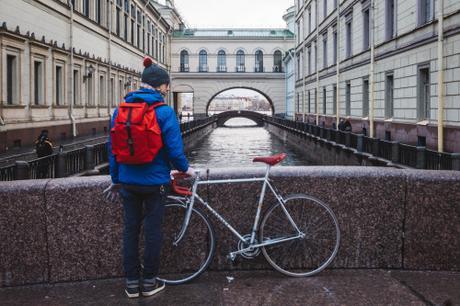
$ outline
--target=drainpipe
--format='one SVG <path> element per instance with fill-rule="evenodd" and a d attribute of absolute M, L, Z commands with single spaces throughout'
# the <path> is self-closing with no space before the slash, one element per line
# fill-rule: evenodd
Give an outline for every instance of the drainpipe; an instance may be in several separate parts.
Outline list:
<path fill-rule="evenodd" d="M 305 74 L 305 62 L 306 50 L 306 46 L 304 43 L 302 54 L 302 64 L 299 70 L 300 72 L 301 70 L 301 75 L 303 87 L 302 96 L 302 121 L 305 122 L 306 116 L 305 107 L 306 93 Z"/>
<path fill-rule="evenodd" d="M 109 95 L 111 87 L 112 87 L 111 68 L 111 51 L 112 29 L 112 8 L 113 2 L 108 1 L 110 2 L 107 2 L 107 9 L 108 31 L 108 83 L 109 84 L 106 89 L 106 93 L 107 109 L 109 119 L 110 121 L 111 115 L 111 103 L 113 103 L 112 99 L 113 97 L 113 92 Z M 115 77 L 113 80 L 113 90 L 115 90 Z"/>
<path fill-rule="evenodd" d="M 374 79 L 375 57 L 374 34 L 374 2 L 375 1 L 371 0 L 370 9 L 370 18 L 371 26 L 370 35 L 371 37 L 370 42 L 371 46 L 370 53 L 370 73 L 369 77 L 370 95 L 369 104 L 370 102 L 369 113 L 369 137 L 374 137 L 375 133 L 374 120 L 375 93 Z"/>
<path fill-rule="evenodd" d="M 73 138 L 77 136 L 76 121 L 73 115 L 73 107 L 75 102 L 74 99 L 74 75 L 73 70 L 74 66 L 74 62 L 73 39 L 73 18 L 74 8 L 72 2 L 73 1 L 67 0 L 68 4 L 70 8 L 70 34 L 69 38 L 70 42 L 70 88 L 71 96 L 70 94 L 69 113 L 69 117 L 71 121 L 72 131 Z"/>
<path fill-rule="evenodd" d="M 316 118 L 316 125 L 319 125 L 319 74 L 319 66 L 317 60 L 318 62 L 319 57 L 317 53 L 318 53 L 319 49 L 318 45 L 319 39 L 319 5 L 318 7 L 319 1 L 316 1 L 315 6 L 316 15 L 315 19 L 316 27 L 316 33 L 315 54 L 315 59 L 316 79 L 316 89 L 315 98 Z"/>
<path fill-rule="evenodd" d="M 444 134 L 444 76 L 443 53 L 443 0 L 438 0 L 438 61 L 437 59 L 438 65 L 438 124 L 438 152 L 444 152 L 444 140 L 443 142 Z"/>
<path fill-rule="evenodd" d="M 336 62 L 336 112 L 336 127 L 338 130 L 338 126 L 340 117 L 339 110 L 340 112 L 340 68 L 339 70 L 340 52 L 340 3 L 338 3 L 337 6 L 336 10 L 337 16 L 337 24 L 336 28 L 337 34 L 337 41 Z"/>

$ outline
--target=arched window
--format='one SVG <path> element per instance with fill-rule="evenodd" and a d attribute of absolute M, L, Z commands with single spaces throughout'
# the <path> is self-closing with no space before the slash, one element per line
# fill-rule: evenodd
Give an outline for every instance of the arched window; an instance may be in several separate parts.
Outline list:
<path fill-rule="evenodd" d="M 237 64 L 236 71 L 239 72 L 245 72 L 245 56 L 244 51 L 240 50 L 238 50 L 236 56 L 236 66 Z"/>
<path fill-rule="evenodd" d="M 255 72 L 262 72 L 264 71 L 263 60 L 263 52 L 261 50 L 257 50 L 255 54 Z"/>
<path fill-rule="evenodd" d="M 275 50 L 273 57 L 274 57 L 274 61 L 273 72 L 282 72 L 282 55 L 281 51 L 277 50 L 276 52 Z"/>
<path fill-rule="evenodd" d="M 199 72 L 206 72 L 208 71 L 207 58 L 207 52 L 205 50 L 201 50 L 199 53 Z"/>
<path fill-rule="evenodd" d="M 225 72 L 227 71 L 226 64 L 226 54 L 224 50 L 220 50 L 218 53 L 217 64 L 217 71 L 220 72 Z"/>
<path fill-rule="evenodd" d="M 187 51 L 186 50 L 182 50 L 180 53 L 180 72 L 189 72 L 189 55 Z"/>

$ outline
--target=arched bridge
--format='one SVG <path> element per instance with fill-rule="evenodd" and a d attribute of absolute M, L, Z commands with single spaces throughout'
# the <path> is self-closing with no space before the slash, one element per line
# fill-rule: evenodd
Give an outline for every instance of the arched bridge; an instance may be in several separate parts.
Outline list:
<path fill-rule="evenodd" d="M 256 126 L 261 126 L 265 125 L 263 119 L 264 115 L 257 112 L 241 110 L 242 111 L 228 111 L 220 113 L 215 115 L 218 119 L 217 122 L 217 126 L 222 127 L 220 126 L 224 126 L 225 122 L 232 118 L 240 117 L 249 119 L 253 121 L 258 125 Z"/>

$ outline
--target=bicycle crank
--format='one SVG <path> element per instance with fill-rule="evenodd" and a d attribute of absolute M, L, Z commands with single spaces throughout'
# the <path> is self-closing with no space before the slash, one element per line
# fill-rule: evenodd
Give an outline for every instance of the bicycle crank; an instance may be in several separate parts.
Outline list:
<path fill-rule="evenodd" d="M 251 233 L 243 236 L 245 240 L 244 242 L 240 240 L 239 242 L 238 240 L 238 250 L 237 254 L 242 256 L 244 258 L 248 259 L 252 259 L 259 255 L 260 251 L 260 248 L 250 248 Z M 258 244 L 257 238 L 256 240 L 255 238 L 254 244 Z"/>

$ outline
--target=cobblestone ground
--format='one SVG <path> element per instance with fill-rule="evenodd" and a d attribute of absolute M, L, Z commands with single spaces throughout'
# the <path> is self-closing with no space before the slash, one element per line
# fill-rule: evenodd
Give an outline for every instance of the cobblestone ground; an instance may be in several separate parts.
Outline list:
<path fill-rule="evenodd" d="M 98 280 L 73 283 L 63 283 L 51 285 L 39 285 L 0 289 L 0 304 L 4 306 L 9 305 L 286 305 L 447 305 L 460 305 L 460 272 L 437 272 L 366 270 L 327 270 L 317 276 L 309 278 L 289 278 L 272 271 L 216 272 L 209 272 L 189 284 L 168 287 L 156 296 L 146 298 L 128 299 L 123 294 L 123 279 Z"/>

